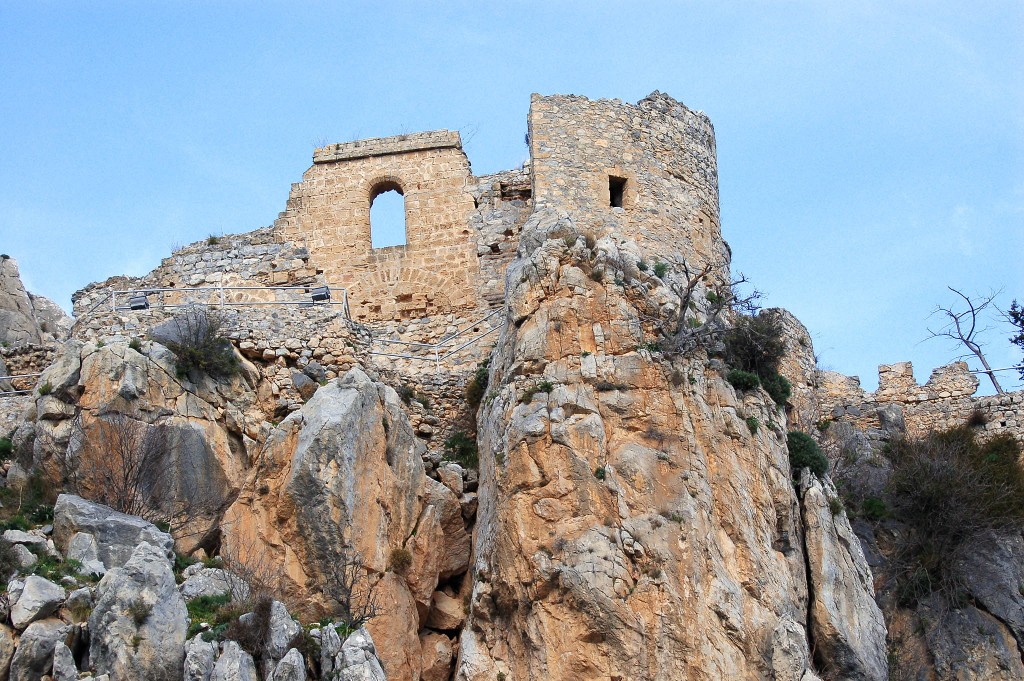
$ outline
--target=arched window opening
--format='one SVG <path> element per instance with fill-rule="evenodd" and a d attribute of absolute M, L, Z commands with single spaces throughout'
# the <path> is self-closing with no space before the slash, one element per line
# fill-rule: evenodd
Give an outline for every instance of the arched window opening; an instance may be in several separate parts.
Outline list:
<path fill-rule="evenodd" d="M 397 183 L 389 182 L 378 185 L 371 193 L 370 219 L 372 248 L 381 248 L 407 244 L 405 217 L 405 199 L 401 188 Z"/>

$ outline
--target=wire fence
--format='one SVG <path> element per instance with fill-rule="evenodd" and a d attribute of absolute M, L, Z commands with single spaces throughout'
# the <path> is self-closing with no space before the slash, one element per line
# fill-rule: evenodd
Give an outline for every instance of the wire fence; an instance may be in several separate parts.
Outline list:
<path fill-rule="evenodd" d="M 38 379 L 43 373 L 30 373 L 23 374 L 0 376 L 0 397 L 14 396 L 33 392 L 35 381 L 33 381 L 33 387 L 22 389 L 17 389 L 12 381 L 21 381 L 24 379 Z"/>
<path fill-rule="evenodd" d="M 432 344 L 383 338 L 373 338 L 368 354 L 377 356 L 431 362 L 435 364 L 435 370 L 439 372 L 441 362 L 456 353 L 480 341 L 498 331 L 504 327 L 504 321 L 450 349 L 446 346 L 476 329 L 481 325 L 502 312 L 500 308 L 494 310 L 481 318 L 471 323 L 464 328 Z M 374 343 L 386 345 L 396 345 L 420 349 L 422 354 L 415 354 L 395 352 L 387 352 L 371 349 Z"/>
<path fill-rule="evenodd" d="M 125 311 L 143 311 L 151 309 L 173 309 L 189 305 L 200 304 L 222 307 L 272 305 L 309 307 L 322 305 L 339 306 L 346 319 L 351 320 L 347 289 L 326 284 L 312 284 L 299 286 L 237 286 L 149 288 L 112 290 L 83 314 L 83 318 L 95 313 L 105 306 L 110 313 Z M 260 292 L 273 294 L 273 299 L 261 300 Z M 154 296 L 158 298 L 154 302 L 149 299 Z M 333 299 L 340 294 L 340 300 Z"/>

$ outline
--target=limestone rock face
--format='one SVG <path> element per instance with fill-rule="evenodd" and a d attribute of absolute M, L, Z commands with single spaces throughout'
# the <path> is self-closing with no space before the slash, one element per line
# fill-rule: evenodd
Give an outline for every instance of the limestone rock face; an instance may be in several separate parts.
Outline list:
<path fill-rule="evenodd" d="M 601 238 L 592 253 L 569 221 L 536 214 L 524 228 L 519 260 L 509 266 L 506 289 L 509 321 L 492 357 L 489 393 L 478 416 L 481 470 L 475 545 L 475 582 L 468 621 L 462 632 L 456 678 L 465 681 L 496 678 L 627 679 L 815 678 L 807 632 L 808 593 L 799 505 L 785 447 L 785 416 L 760 392 L 740 397 L 703 357 L 670 360 L 643 348 L 649 337 L 641 313 L 668 297 L 648 291 L 643 280 L 611 285 L 612 278 L 630 279 L 623 262 L 634 247 Z M 862 587 L 860 565 L 842 565 L 842 575 Z M 885 658 L 884 626 L 880 638 L 863 642 Z M 585 274 L 603 262 L 601 278 Z M 752 416 L 761 424 L 756 430 L 745 421 Z"/>
<path fill-rule="evenodd" d="M 212 672 L 211 681 L 260 681 L 251 655 L 245 651 L 235 642 L 230 640 L 224 642 L 221 654 Z"/>
<path fill-rule="evenodd" d="M 820 654 L 828 663 L 828 671 L 843 678 L 856 679 L 885 679 L 888 674 L 886 655 L 886 628 L 881 611 L 874 600 L 873 577 L 864 557 L 859 540 L 850 527 L 845 512 L 833 513 L 829 503 L 839 495 L 830 481 L 820 482 L 808 469 L 804 469 L 800 480 L 805 536 L 805 544 L 813 597 L 811 605 L 811 629 Z"/>
<path fill-rule="evenodd" d="M 17 263 L 14 259 L 5 256 L 0 259 L 0 341 L 4 341 L 13 346 L 40 342 L 41 338 L 40 330 L 34 315 L 34 311 L 31 300 L 21 281 Z"/>
<path fill-rule="evenodd" d="M 374 584 L 385 612 L 367 625 L 380 646 L 381 658 L 390 679 L 418 679 L 420 660 L 418 633 L 428 614 L 433 593 L 440 578 L 467 571 L 470 543 L 457 498 L 447 488 L 425 476 L 420 445 L 393 389 L 371 380 L 358 368 L 318 389 L 302 408 L 292 413 L 269 435 L 257 481 L 242 486 L 242 492 L 225 514 L 222 530 L 225 549 L 244 555 L 262 556 L 272 564 L 283 566 L 285 595 L 307 603 L 307 609 L 331 608 L 329 597 L 339 566 L 357 559 L 366 575 L 357 587 L 364 589 Z M 413 563 L 404 576 L 388 571 L 393 551 L 408 550 Z"/>
<path fill-rule="evenodd" d="M 90 642 L 89 652 L 91 664 L 98 673 L 108 673 L 112 681 L 146 678 L 180 679 L 183 670 L 184 648 L 188 619 L 184 601 L 176 586 L 170 562 L 163 550 L 142 541 L 123 566 L 110 569 L 97 586 L 97 602 L 89 618 Z"/>

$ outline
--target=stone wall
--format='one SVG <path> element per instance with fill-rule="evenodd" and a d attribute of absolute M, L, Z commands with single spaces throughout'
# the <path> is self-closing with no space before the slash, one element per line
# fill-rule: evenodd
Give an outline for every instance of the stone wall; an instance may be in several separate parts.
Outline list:
<path fill-rule="evenodd" d="M 466 222 L 475 205 L 468 189 L 470 170 L 458 133 L 447 130 L 338 144 L 315 150 L 313 166 L 304 174 L 302 182 L 292 186 L 286 209 L 273 226 L 278 240 L 306 245 L 317 268 L 323 270 L 328 280 L 349 290 L 353 318 L 359 321 L 419 317 L 476 307 L 477 266 L 473 238 Z M 383 248 L 371 247 L 370 207 L 377 194 L 395 189 L 405 197 L 406 244 Z"/>
<path fill-rule="evenodd" d="M 685 252 L 691 259 L 720 264 L 722 276 L 727 276 L 729 255 L 720 233 L 716 151 L 713 127 L 706 114 L 692 111 L 665 94 L 656 92 L 634 105 L 615 100 L 592 100 L 576 96 L 532 96 L 529 118 L 529 129 L 533 176 L 533 199 L 538 208 L 551 208 L 573 215 L 587 215 L 593 223 L 586 226 L 597 238 L 608 233 L 636 241 L 645 255 L 677 262 Z M 613 207 L 610 185 L 614 178 L 625 180 L 620 207 Z"/>
<path fill-rule="evenodd" d="M 1007 433 L 1024 442 L 1024 391 L 974 398 L 980 380 L 969 372 L 966 362 L 957 362 L 935 369 L 925 385 L 917 385 L 910 361 L 895 364 L 879 366 L 879 387 L 873 394 L 862 390 L 859 379 L 832 372 L 818 372 L 818 390 L 819 412 L 823 420 L 847 422 L 867 432 L 879 429 L 879 410 L 893 404 L 901 409 L 909 437 L 918 437 L 934 430 L 942 430 L 963 425 L 972 417 L 984 420 L 983 432 L 991 435 Z"/>

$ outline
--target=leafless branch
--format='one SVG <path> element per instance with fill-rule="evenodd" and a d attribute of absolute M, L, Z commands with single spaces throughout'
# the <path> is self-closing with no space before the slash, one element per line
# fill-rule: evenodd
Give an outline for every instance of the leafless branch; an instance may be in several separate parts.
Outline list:
<path fill-rule="evenodd" d="M 1000 294 L 1002 290 L 991 292 L 985 296 L 972 297 L 953 287 L 946 287 L 963 300 L 964 308 L 951 305 L 947 307 L 938 306 L 933 310 L 932 315 L 939 315 L 944 321 L 943 325 L 934 329 L 928 328 L 929 338 L 946 338 L 963 345 L 980 361 L 998 394 L 1004 393 L 984 353 L 979 337 L 991 329 L 978 327 L 984 320 L 984 314 L 989 307 L 996 309 L 993 301 Z"/>

